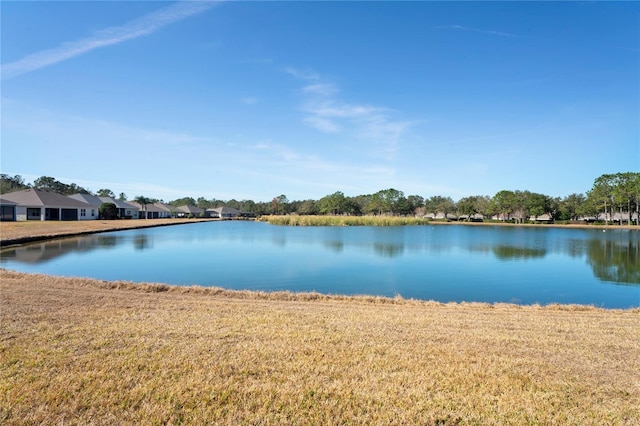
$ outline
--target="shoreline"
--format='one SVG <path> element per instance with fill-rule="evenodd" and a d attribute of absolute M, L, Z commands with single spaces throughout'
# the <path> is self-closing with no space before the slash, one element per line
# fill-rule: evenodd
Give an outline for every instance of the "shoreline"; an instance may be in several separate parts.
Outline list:
<path fill-rule="evenodd" d="M 195 223 L 224 221 L 223 219 L 211 218 L 203 218 L 181 219 L 173 218 L 169 219 L 146 219 L 106 221 L 102 220 L 90 221 L 37 221 L 15 222 L 0 222 L 0 247 L 4 247 L 54 239 L 108 232 Z M 438 225 L 453 226 L 491 226 L 537 228 L 593 229 L 604 230 L 619 230 L 640 231 L 640 226 L 632 225 L 621 225 L 557 224 L 539 224 L 529 223 L 521 224 L 498 222 L 458 222 L 430 221 L 426 224 L 412 225 L 397 225 L 401 226 L 434 226 Z"/>
<path fill-rule="evenodd" d="M 163 293 L 177 295 L 189 295 L 206 298 L 210 297 L 231 300 L 292 302 L 313 303 L 345 303 L 423 307 L 464 307 L 472 309 L 492 309 L 525 310 L 529 309 L 555 311 L 623 313 L 627 312 L 640 314 L 640 306 L 634 306 L 626 308 L 607 308 L 593 305 L 573 303 L 523 304 L 504 302 L 455 301 L 443 302 L 432 300 L 405 298 L 399 295 L 393 297 L 380 295 L 366 294 L 349 294 L 310 292 L 298 292 L 286 290 L 238 290 L 215 286 L 206 286 L 195 283 L 187 285 L 172 284 L 161 282 L 139 282 L 123 280 L 105 280 L 89 277 L 54 275 L 32 272 L 22 272 L 0 267 L 0 276 L 8 277 L 25 281 L 42 280 L 51 280 L 69 285 L 98 290 L 115 290 L 139 293 Z"/>

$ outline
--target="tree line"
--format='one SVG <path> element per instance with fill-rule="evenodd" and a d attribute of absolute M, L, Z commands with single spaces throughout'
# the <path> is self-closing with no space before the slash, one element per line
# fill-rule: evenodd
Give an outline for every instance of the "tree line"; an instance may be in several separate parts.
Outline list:
<path fill-rule="evenodd" d="M 606 222 L 613 219 L 615 212 L 626 218 L 640 211 L 640 173 L 627 172 L 602 175 L 595 179 L 591 189 L 584 194 L 574 193 L 564 197 L 554 197 L 525 190 L 501 190 L 493 196 L 477 195 L 464 197 L 456 202 L 451 197 L 440 195 L 425 197 L 418 195 L 405 195 L 402 191 L 391 188 L 382 190 L 372 194 L 349 196 L 340 191 L 325 196 L 317 200 L 312 199 L 291 201 L 284 194 L 274 197 L 269 203 L 250 200 L 225 200 L 185 197 L 166 202 L 172 206 L 191 205 L 204 209 L 226 206 L 257 216 L 271 214 L 327 215 L 368 215 L 423 216 L 429 214 L 453 214 L 471 217 L 478 214 L 488 217 L 499 215 L 504 219 L 520 223 L 546 214 L 554 221 L 574 221 L 581 217 L 597 217 L 602 214 Z M 0 179 L 0 193 L 6 193 L 28 188 L 33 188 L 68 195 L 76 193 L 94 193 L 73 183 L 66 184 L 44 175 L 28 185 L 20 175 L 12 176 L 1 174 Z M 163 201 L 139 195 L 133 199 L 144 205 L 159 201 Z M 94 195 L 116 198 L 112 191 L 106 188 L 97 191 Z M 126 194 L 120 192 L 118 199 L 127 200 Z"/>

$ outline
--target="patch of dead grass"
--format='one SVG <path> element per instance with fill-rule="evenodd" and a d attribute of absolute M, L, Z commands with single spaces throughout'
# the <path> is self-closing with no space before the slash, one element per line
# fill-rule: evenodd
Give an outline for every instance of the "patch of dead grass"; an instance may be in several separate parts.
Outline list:
<path fill-rule="evenodd" d="M 383 298 L 327 296 L 317 294 L 257 293 L 195 287 L 180 288 L 158 284 L 138 284 L 31 275 L 2 270 L 0 279 L 0 424 L 44 423 L 95 424 L 115 423 L 278 424 L 636 424 L 640 423 L 640 309 L 610 310 L 578 306 L 520 306 L 504 304 L 447 304 Z"/>
<path fill-rule="evenodd" d="M 169 219 L 107 220 L 69 221 L 32 221 L 10 222 L 0 222 L 0 242 L 4 245 L 11 244 L 26 239 L 43 239 L 110 231 L 149 227 L 173 225 L 215 220 L 216 219 L 198 219 L 200 218 L 188 219 L 172 218 Z"/>

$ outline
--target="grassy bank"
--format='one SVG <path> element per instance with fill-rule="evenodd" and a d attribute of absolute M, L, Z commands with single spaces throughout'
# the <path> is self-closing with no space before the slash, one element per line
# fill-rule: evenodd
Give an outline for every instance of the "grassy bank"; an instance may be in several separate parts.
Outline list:
<path fill-rule="evenodd" d="M 49 277 L 0 270 L 0 423 L 7 424 L 363 424 L 507 424 L 619 425 L 640 423 L 640 310 L 606 310 L 576 306 L 527 307 L 510 305 L 446 304 L 398 299 L 333 297 L 314 294 L 258 293 Z"/>
<path fill-rule="evenodd" d="M 26 242 L 38 240 L 91 233 L 113 231 L 130 229 L 173 225 L 215 220 L 216 219 L 190 219 L 173 218 L 169 219 L 108 220 L 72 221 L 32 221 L 10 222 L 0 222 L 0 245 L 4 246 L 6 245 Z"/>
<path fill-rule="evenodd" d="M 640 231 L 640 227 L 635 225 L 603 224 L 574 224 L 554 223 L 550 224 L 538 223 L 525 223 L 521 224 L 499 221 L 471 222 L 459 221 L 430 220 L 425 218 L 407 217 L 379 216 L 339 216 L 317 215 L 264 215 L 259 220 L 275 225 L 290 226 L 392 226 L 429 225 L 449 225 L 482 226 L 527 227 L 553 227 L 572 228 L 595 229 L 624 229 Z"/>
<path fill-rule="evenodd" d="M 428 219 L 409 217 L 366 216 L 320 216 L 308 215 L 300 216 L 296 215 L 288 216 L 275 216 L 264 216 L 260 219 L 273 225 L 296 226 L 393 226 L 424 225 L 429 224 Z"/>

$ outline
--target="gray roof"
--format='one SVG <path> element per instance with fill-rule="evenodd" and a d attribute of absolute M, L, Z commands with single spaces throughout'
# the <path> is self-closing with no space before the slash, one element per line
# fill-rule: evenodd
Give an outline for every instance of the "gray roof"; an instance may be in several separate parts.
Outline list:
<path fill-rule="evenodd" d="M 0 204 L 5 205 L 15 205 L 18 204 L 14 202 L 1 197 L 0 198 Z"/>
<path fill-rule="evenodd" d="M 33 188 L 1 195 L 6 200 L 14 202 L 19 205 L 23 206 L 44 207 L 82 208 L 89 208 L 93 206 L 85 202 L 79 201 L 63 195 L 34 189 Z"/>
<path fill-rule="evenodd" d="M 165 211 L 169 212 L 173 212 L 177 211 L 177 208 L 171 205 L 168 205 L 164 203 L 160 202 L 158 202 L 154 203 L 155 206 Z"/>
<path fill-rule="evenodd" d="M 94 195 L 77 193 L 69 196 L 67 197 L 74 199 L 78 201 L 85 202 L 91 205 L 96 207 L 100 207 L 103 202 L 100 198 Z"/>
<path fill-rule="evenodd" d="M 241 212 L 240 211 L 230 207 L 224 206 L 215 208 L 209 209 L 206 210 L 208 211 L 213 211 L 222 214 L 241 214 Z"/>
<path fill-rule="evenodd" d="M 199 208 L 195 206 L 185 205 L 177 207 L 177 211 L 194 214 L 199 214 L 204 212 L 204 210 Z"/>
<path fill-rule="evenodd" d="M 104 203 L 111 203 L 115 204 L 117 208 L 122 209 L 140 209 L 139 205 L 133 203 L 120 200 L 112 198 L 113 197 L 97 197 Z"/>
<path fill-rule="evenodd" d="M 150 212 L 165 212 L 166 210 L 160 207 L 155 204 L 146 204 L 144 207 L 144 211 L 142 205 L 136 202 L 132 202 L 128 203 L 130 204 L 135 208 L 141 211 Z"/>

